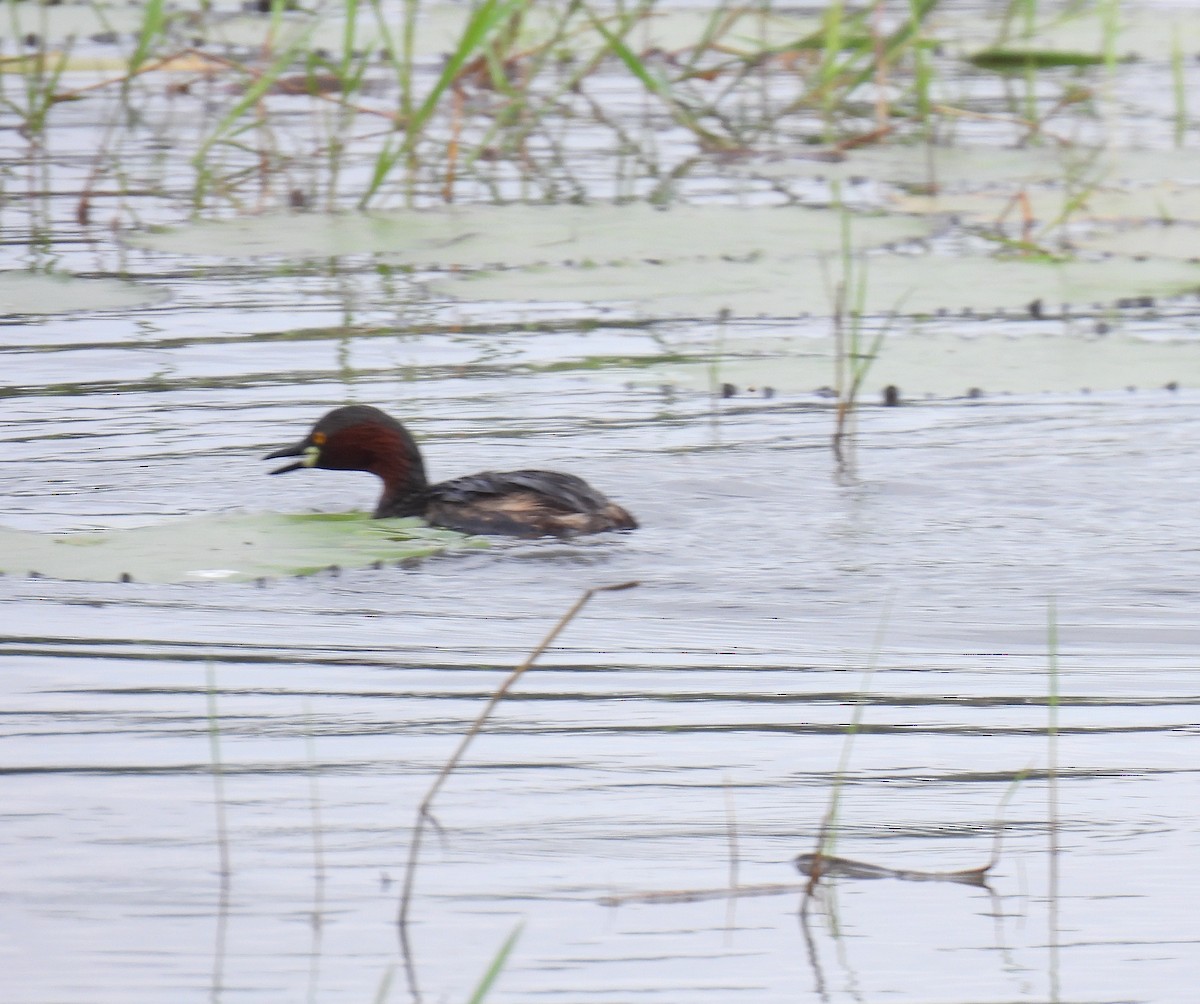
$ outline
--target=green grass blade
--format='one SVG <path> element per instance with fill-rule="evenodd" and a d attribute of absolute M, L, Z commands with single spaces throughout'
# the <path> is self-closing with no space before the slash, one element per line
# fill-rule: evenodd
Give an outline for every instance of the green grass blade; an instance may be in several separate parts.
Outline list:
<path fill-rule="evenodd" d="M 365 208 L 401 159 L 412 155 L 424 129 L 446 91 L 455 81 L 468 61 L 481 51 L 495 32 L 525 8 L 526 0 L 484 0 L 469 19 L 455 48 L 430 91 L 415 111 L 406 111 L 411 105 L 411 91 L 407 83 L 411 78 L 411 21 L 415 13 L 414 5 L 410 7 L 410 18 L 405 31 L 404 79 L 402 83 L 401 109 L 404 120 L 405 138 L 402 144 L 387 144 L 377 155 L 371 178 L 358 203 L 360 209 Z"/>
<path fill-rule="evenodd" d="M 1185 141 L 1188 121 L 1187 108 L 1187 88 L 1184 67 L 1184 55 L 1180 38 L 1180 33 L 1177 28 L 1172 34 L 1171 68 L 1174 105 L 1174 124 L 1173 135 L 1175 147 L 1181 148 Z"/>
<path fill-rule="evenodd" d="M 663 100 L 673 113 L 679 123 L 690 130 L 709 146 L 716 148 L 730 147 L 732 143 L 703 128 L 696 120 L 695 116 L 673 92 L 669 83 L 661 77 L 651 72 L 644 62 L 628 47 L 619 35 L 610 30 L 586 5 L 583 10 L 608 47 L 649 92 Z"/>
<path fill-rule="evenodd" d="M 199 149 L 192 159 L 193 166 L 201 167 L 211 148 L 226 136 L 241 117 L 262 98 L 294 60 L 296 56 L 307 44 L 315 26 L 315 22 L 295 38 L 276 58 L 262 75 L 256 79 L 237 102 L 229 110 L 206 139 L 201 144 Z"/>
<path fill-rule="evenodd" d="M 339 76 L 345 78 L 354 56 L 358 10 L 358 0 L 345 0 L 345 7 L 343 13 L 345 21 L 342 44 L 342 55 Z"/>
<path fill-rule="evenodd" d="M 485 999 L 491 988 L 502 971 L 523 929 L 523 924 L 517 924 L 503 943 L 487 969 L 469 1000 L 467 1004 L 480 1004 Z"/>
<path fill-rule="evenodd" d="M 416 35 L 416 25 L 420 0 L 405 0 L 403 36 L 403 76 L 401 80 L 401 112 L 405 122 L 411 119 L 414 100 L 413 93 L 413 69 Z"/>
<path fill-rule="evenodd" d="M 374 1000 L 374 1004 L 384 1004 L 387 998 L 390 993 L 391 985 L 393 981 L 395 966 L 389 966 L 381 978 Z"/>
<path fill-rule="evenodd" d="M 165 9 L 164 0 L 149 0 L 144 6 L 143 19 L 134 51 L 129 59 L 128 70 L 130 75 L 135 74 L 146 60 L 156 40 L 161 37 L 165 23 Z"/>
<path fill-rule="evenodd" d="M 940 0 L 916 0 L 911 4 L 909 18 L 885 39 L 882 57 L 884 61 L 891 61 L 918 36 L 923 23 L 939 4 Z M 871 62 L 848 81 L 844 92 L 847 96 L 864 83 L 874 78 L 876 71 L 875 61 L 873 57 Z"/>
<path fill-rule="evenodd" d="M 494 32 L 525 6 L 525 0 L 486 0 L 475 12 L 465 28 L 462 36 L 430 92 L 414 113 L 407 129 L 411 145 L 433 113 L 444 92 L 453 83 L 468 60 L 480 51 Z"/>
<path fill-rule="evenodd" d="M 608 29 L 600 18 L 599 19 L 589 8 L 586 13 L 593 26 L 603 39 L 608 47 L 643 85 L 647 90 L 668 102 L 674 104 L 676 100 L 667 82 L 651 72 L 644 62 L 625 44 L 623 40 Z"/>
<path fill-rule="evenodd" d="M 370 180 L 357 205 L 359 209 L 364 209 L 370 200 L 376 193 L 404 152 L 404 144 L 395 144 L 389 141 L 383 147 L 376 156 Z"/>

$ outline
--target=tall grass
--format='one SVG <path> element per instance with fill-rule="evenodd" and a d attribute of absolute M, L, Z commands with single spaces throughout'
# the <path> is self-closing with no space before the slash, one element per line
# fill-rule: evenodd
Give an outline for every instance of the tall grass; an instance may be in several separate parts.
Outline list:
<path fill-rule="evenodd" d="M 875 674 L 890 614 L 890 602 L 882 610 L 863 673 L 851 720 L 847 725 L 826 808 L 819 827 L 814 855 L 815 859 L 802 904 L 802 911 L 806 911 L 821 874 L 820 859 L 832 856 L 837 836 L 837 824 L 842 795 L 855 739 L 861 727 L 871 683 Z"/>
<path fill-rule="evenodd" d="M 1174 109 L 1174 120 L 1173 139 L 1176 147 L 1180 148 L 1184 145 L 1188 124 L 1187 89 L 1184 56 L 1180 39 L 1180 33 L 1177 29 L 1172 35 L 1171 64 L 1172 90 Z"/>
<path fill-rule="evenodd" d="M 18 41 L 22 51 L 12 56 L 4 56 L 5 69 L 16 72 L 0 72 L 0 109 L 12 114 L 19 123 L 17 131 L 33 144 L 43 141 L 51 110 L 58 101 L 58 87 L 69 61 L 74 42 L 69 38 L 60 51 L 51 50 L 47 38 L 48 15 L 45 8 L 39 8 L 39 31 L 23 33 L 14 0 L 8 0 L 9 38 Z M 6 82 L 14 76 L 20 86 L 14 89 Z"/>
<path fill-rule="evenodd" d="M 693 110 L 675 91 L 666 77 L 643 59 L 636 55 L 622 37 L 643 14 L 650 4 L 643 2 L 642 11 L 627 15 L 622 20 L 622 32 L 610 31 L 603 20 L 585 6 L 590 22 L 609 49 L 620 61 L 635 79 L 668 110 L 677 123 L 691 131 L 707 149 L 716 150 L 731 148 L 736 145 L 730 137 L 720 135 L 704 127 Z"/>
<path fill-rule="evenodd" d="M 193 198 L 197 207 L 203 204 L 206 194 L 217 182 L 216 169 L 211 159 L 214 149 L 220 146 L 231 146 L 243 151 L 247 149 L 239 138 L 251 132 L 261 121 L 254 118 L 247 118 L 247 114 L 255 111 L 268 91 L 306 48 L 313 29 L 311 25 L 307 30 L 299 32 L 275 58 L 264 72 L 259 73 L 236 102 L 229 108 L 202 142 L 192 160 L 197 177 Z"/>
<path fill-rule="evenodd" d="M 825 275 L 832 307 L 831 313 L 834 341 L 834 373 L 837 401 L 831 445 L 839 476 L 854 476 L 853 422 L 860 394 L 901 306 L 897 304 L 874 332 L 869 334 L 867 328 L 869 314 L 867 309 L 868 271 L 865 257 L 855 253 L 851 229 L 851 217 L 841 201 L 839 186 L 834 185 L 834 203 L 841 211 L 841 248 L 837 276 Z"/>
<path fill-rule="evenodd" d="M 934 113 L 933 90 L 935 75 L 930 54 L 931 44 L 927 42 L 921 34 L 920 27 L 924 21 L 920 0 L 910 0 L 909 7 L 910 20 L 915 26 L 912 42 L 912 92 L 915 117 L 920 126 L 922 139 L 928 147 L 934 141 Z"/>
<path fill-rule="evenodd" d="M 329 206 L 450 201 L 468 180 L 504 198 L 505 181 L 519 181 L 521 197 L 572 197 L 588 187 L 560 183 L 574 141 L 613 148 L 642 177 L 657 178 L 657 197 L 670 199 L 674 180 L 706 155 L 768 152 L 779 139 L 833 143 L 838 151 L 898 134 L 934 142 L 944 122 L 960 120 L 960 109 L 949 108 L 934 95 L 940 66 L 955 59 L 937 50 L 927 25 L 940 0 L 854 5 L 838 0 L 819 7 L 817 25 L 781 42 L 777 31 L 795 15 L 764 0 L 746 6 L 723 0 L 696 21 L 693 38 L 673 51 L 661 48 L 653 27 L 666 6 L 659 0 L 633 0 L 609 9 L 589 0 L 481 0 L 462 11 L 461 29 L 443 59 L 424 67 L 421 33 L 434 10 L 420 0 L 348 0 L 339 6 L 340 39 L 314 39 L 323 8 L 289 11 L 276 0 L 262 20 L 262 43 L 252 55 L 181 48 L 186 22 L 162 0 L 147 0 L 118 76 L 61 91 L 70 46 L 2 56 L 15 73 L 0 74 L 0 108 L 18 117 L 25 136 L 43 135 L 55 106 L 117 86 L 130 94 L 135 80 L 148 83 L 129 104 L 131 124 L 144 123 L 163 93 L 192 86 L 176 57 L 201 60 L 192 80 L 206 78 L 208 107 L 193 126 L 202 132 L 190 154 L 196 210 L 224 201 L 238 205 L 242 188 L 257 181 L 262 194 L 254 208 L 282 199 L 270 179 L 321 165 Z M 1035 66 L 1025 63 L 1025 92 L 1014 100 L 1014 125 L 1029 139 L 1038 136 Z M 1030 35 L 1042 14 L 1034 0 L 1012 0 L 1000 36 Z M 1100 9 L 1110 70 L 1119 51 L 1120 3 L 1104 0 Z M 1181 142 L 1186 122 L 1181 59 L 1175 58 L 1176 142 Z M 297 94 L 313 103 L 314 136 L 304 137 L 295 130 Z M 6 0 L 13 37 L 30 21 L 29 5 Z M 294 72 L 311 81 L 309 89 L 282 86 Z M 692 150 L 680 153 L 680 137 L 692 140 Z M 1056 113 L 1075 103 L 1064 94 Z M 664 144 L 664 123 L 676 133 Z"/>
<path fill-rule="evenodd" d="M 419 104 L 415 102 L 412 82 L 413 32 L 415 24 L 416 4 L 410 4 L 405 32 L 405 61 L 397 65 L 401 74 L 401 138 L 387 141 L 377 155 L 370 178 L 358 202 L 361 209 L 373 201 L 387 178 L 400 163 L 406 164 L 410 179 L 414 172 L 419 144 L 427 127 L 444 95 L 455 83 L 470 60 L 481 54 L 490 40 L 525 8 L 526 0 L 483 0 L 470 14 L 457 43 L 432 86 Z"/>
<path fill-rule="evenodd" d="M 921 45 L 923 25 L 939 4 L 940 0 L 910 0 L 907 17 L 891 33 L 881 34 L 873 20 L 874 6 L 851 11 L 839 0 L 826 6 L 821 31 L 795 42 L 796 48 L 819 50 L 819 63 L 800 96 L 784 108 L 787 114 L 818 106 L 825 120 L 828 140 L 832 141 L 845 119 L 841 112 L 865 84 L 886 79 L 888 67 L 896 67 Z"/>

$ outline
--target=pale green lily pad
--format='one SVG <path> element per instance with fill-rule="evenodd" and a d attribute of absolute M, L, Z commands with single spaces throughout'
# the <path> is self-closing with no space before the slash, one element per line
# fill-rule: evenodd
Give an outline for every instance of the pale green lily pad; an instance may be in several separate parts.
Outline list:
<path fill-rule="evenodd" d="M 94 52 L 83 53 L 59 50 L 50 50 L 43 53 L 35 53 L 0 59 L 0 74 L 27 74 L 39 71 L 48 75 L 62 73 L 93 73 L 119 77 L 128 72 L 129 62 L 125 56 L 118 53 L 110 55 L 98 54 Z M 168 65 L 167 69 L 178 69 Z"/>
<path fill-rule="evenodd" d="M 966 184 L 976 187 L 987 184 L 1061 182 L 1065 176 L 1064 155 L 1056 148 L 1045 147 L 1026 149 L 971 147 L 932 147 L 902 144 L 882 144 L 850 151 L 839 159 L 831 159 L 829 154 L 816 153 L 772 160 L 751 160 L 730 166 L 730 172 L 755 177 L 787 180 L 806 176 L 841 180 L 845 186 L 858 178 L 904 185 L 924 185 L 932 183 L 951 187 Z"/>
<path fill-rule="evenodd" d="M 528 205 L 448 207 L 444 209 L 337 215 L 291 214 L 198 223 L 172 230 L 130 236 L 130 245 L 168 253 L 237 257 L 280 256 L 291 258 L 371 253 L 402 264 L 453 266 L 523 265 L 550 262 L 603 263 L 706 256 L 748 257 L 836 251 L 842 244 L 842 216 L 838 211 L 788 207 L 678 206 L 662 210 L 644 204 L 616 205 Z M 927 236 L 933 227 L 929 220 L 891 216 L 865 216 L 852 219 L 856 246 L 869 247 Z"/>
<path fill-rule="evenodd" d="M 1025 212 L 1040 223 L 1051 223 L 1065 217 L 1071 221 L 1140 222 L 1149 219 L 1169 221 L 1200 221 L 1200 185 L 1164 181 L 1156 184 L 1124 188 L 1105 186 L 1082 190 L 1081 194 L 1073 194 L 1064 188 L 1018 188 L 967 193 L 949 193 L 933 196 L 914 195 L 893 198 L 891 208 L 907 213 L 926 214 L 953 214 L 968 222 L 991 223 L 1002 219 L 1013 225 L 1019 225 Z M 1019 205 L 1013 201 L 1019 190 L 1024 196 L 1024 203 Z"/>
<path fill-rule="evenodd" d="M 1073 243 L 1078 249 L 1134 256 L 1153 256 L 1163 258 L 1172 258 L 1192 262 L 1200 260 L 1200 226 L 1180 223 L 1174 224 L 1163 224 L 1153 223 L 1141 226 L 1104 231 L 1073 239 Z"/>
<path fill-rule="evenodd" d="M 156 304 L 169 298 L 166 289 L 108 278 L 83 278 L 59 274 L 27 271 L 0 271 L 0 314 L 55 314 L 81 311 L 126 309 Z"/>
<path fill-rule="evenodd" d="M 1131 183 L 1200 181 L 1200 161 L 1193 150 L 1181 149 L 1090 148 L 1083 146 L 1045 146 L 1024 148 L 967 146 L 931 146 L 887 143 L 849 151 L 842 160 L 826 160 L 820 153 L 777 160 L 750 160 L 729 170 L 753 177 L 789 179 L 806 176 L 841 180 L 845 186 L 860 178 L 911 186 L 935 184 L 947 191 L 1004 187 L 1002 197 L 1008 198 L 1017 186 L 1054 185 L 1059 191 L 1078 190 L 1089 184 L 1099 184 L 1101 199 L 1107 189 L 1119 190 Z"/>
<path fill-rule="evenodd" d="M 880 389 L 892 383 L 908 398 L 963 396 L 974 387 L 988 394 L 1076 393 L 1080 391 L 1151 390 L 1173 383 L 1189 388 L 1200 388 L 1200 357 L 1195 340 L 1153 341 L 1130 338 L 1116 332 L 1098 337 L 1091 322 L 1070 322 L 1050 334 L 1044 325 L 1014 338 L 1010 333 L 1021 328 L 1009 321 L 1001 329 L 980 321 L 962 321 L 961 330 L 888 336 L 870 368 L 861 396 L 865 402 L 878 402 Z M 709 390 L 728 382 L 742 395 L 727 402 L 729 408 L 769 387 L 781 394 L 807 394 L 835 382 L 835 351 L 832 339 L 804 338 L 769 342 L 741 339 L 724 347 L 741 353 L 762 352 L 761 357 L 724 360 L 719 363 L 661 363 L 648 367 L 632 378 L 635 382 Z M 711 344 L 695 348 L 714 350 Z"/>
<path fill-rule="evenodd" d="M 818 260 L 773 258 L 751 263 L 710 260 L 625 267 L 519 269 L 446 279 L 433 284 L 435 291 L 463 300 L 621 304 L 642 318 L 707 317 L 727 310 L 738 316 L 794 316 L 801 313 L 831 313 L 830 288 Z M 1022 307 L 1039 298 L 1052 305 L 1110 303 L 1121 297 L 1140 295 L 1177 295 L 1200 287 L 1200 268 L 1178 261 L 1132 261 L 1121 259 L 1061 263 L 969 257 L 888 254 L 867 257 L 865 309 L 871 313 L 931 314 L 942 309 L 956 311 L 968 308 L 981 312 Z M 836 259 L 827 265 L 830 282 L 836 281 L 839 267 Z"/>
<path fill-rule="evenodd" d="M 337 515 L 262 515 L 196 517 L 147 527 L 49 535 L 0 527 L 0 571 L 10 574 L 36 573 L 52 578 L 93 581 L 120 581 L 124 575 L 135 581 L 164 582 L 226 581 L 306 574 L 335 566 L 345 569 L 426 556 L 449 550 L 487 545 L 485 541 L 448 530 L 432 528 L 415 519 L 373 520 L 363 514 Z"/>

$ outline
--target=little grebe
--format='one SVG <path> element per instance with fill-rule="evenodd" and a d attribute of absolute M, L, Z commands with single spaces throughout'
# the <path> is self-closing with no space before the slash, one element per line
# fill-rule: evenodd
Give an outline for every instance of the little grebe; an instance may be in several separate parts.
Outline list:
<path fill-rule="evenodd" d="M 269 473 L 280 474 L 305 467 L 372 472 L 383 480 L 383 493 L 374 513 L 375 518 L 419 516 L 432 525 L 474 534 L 502 534 L 529 537 L 550 535 L 562 536 L 638 527 L 632 515 L 576 476 L 546 471 L 487 472 L 429 485 L 418 445 L 403 425 L 375 407 L 356 405 L 337 408 L 321 418 L 303 441 L 269 454 L 265 459 L 296 457 L 303 458 Z"/>

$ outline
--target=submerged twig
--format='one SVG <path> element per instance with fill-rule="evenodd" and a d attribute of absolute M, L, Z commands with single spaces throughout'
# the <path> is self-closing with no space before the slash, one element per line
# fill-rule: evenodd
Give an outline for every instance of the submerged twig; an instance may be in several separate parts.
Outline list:
<path fill-rule="evenodd" d="M 598 901 L 600 905 L 616 907 L 627 903 L 685 903 L 732 897 L 749 897 L 801 892 L 807 887 L 804 883 L 770 883 L 699 889 L 632 892 L 601 897 Z"/>
<path fill-rule="evenodd" d="M 808 876 L 809 883 L 806 889 L 806 906 L 809 893 L 818 881 L 823 877 L 865 879 L 891 878 L 910 881 L 941 881 L 965 884 L 988 888 L 987 877 L 1000 858 L 1004 828 L 1003 810 L 1028 773 L 1028 769 L 1017 772 L 998 804 L 991 854 L 985 864 L 973 868 L 945 871 L 933 871 L 893 868 L 839 857 L 824 853 L 820 846 L 815 853 L 807 853 L 797 856 L 794 863 L 801 873 Z"/>
<path fill-rule="evenodd" d="M 941 881 L 986 886 L 986 875 L 994 862 L 990 861 L 981 867 L 949 871 L 929 871 L 891 868 L 825 854 L 819 852 L 802 854 L 795 859 L 796 868 L 814 880 L 818 877 L 838 877 L 862 879 L 876 879 L 891 878 L 912 881 Z"/>

